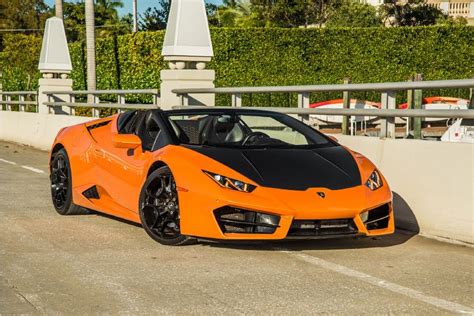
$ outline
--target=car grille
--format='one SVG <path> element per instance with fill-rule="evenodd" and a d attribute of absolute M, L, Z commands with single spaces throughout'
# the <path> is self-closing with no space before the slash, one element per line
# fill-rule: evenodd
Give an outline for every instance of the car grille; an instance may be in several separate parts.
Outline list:
<path fill-rule="evenodd" d="M 295 220 L 293 221 L 288 234 L 287 237 L 318 237 L 331 236 L 350 235 L 354 235 L 358 233 L 356 226 L 352 219 L 333 219 L 329 220 Z"/>

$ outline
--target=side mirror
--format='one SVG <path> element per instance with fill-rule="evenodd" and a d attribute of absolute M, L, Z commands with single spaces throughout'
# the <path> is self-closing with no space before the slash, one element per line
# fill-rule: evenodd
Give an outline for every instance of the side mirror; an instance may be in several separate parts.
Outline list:
<path fill-rule="evenodd" d="M 338 139 L 335 137 L 331 135 L 326 135 L 326 136 L 335 142 L 338 143 Z"/>
<path fill-rule="evenodd" d="M 133 134 L 115 134 L 112 139 L 113 145 L 114 147 L 121 148 L 134 149 L 142 145 L 141 139 L 137 136 Z"/>

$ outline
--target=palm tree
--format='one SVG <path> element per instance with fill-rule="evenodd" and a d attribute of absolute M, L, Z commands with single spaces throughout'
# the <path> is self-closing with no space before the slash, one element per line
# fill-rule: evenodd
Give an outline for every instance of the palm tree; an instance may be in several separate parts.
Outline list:
<path fill-rule="evenodd" d="M 87 90 L 96 90 L 96 70 L 95 47 L 95 33 L 94 10 L 94 0 L 85 0 L 85 10 L 86 32 L 86 41 L 87 63 Z M 88 102 L 91 103 L 93 102 L 93 96 L 88 94 Z"/>
<path fill-rule="evenodd" d="M 55 0 L 55 16 L 61 19 L 63 19 L 63 0 Z"/>
<path fill-rule="evenodd" d="M 242 26 L 246 24 L 252 17 L 252 5 L 250 0 L 224 0 L 223 3 L 224 4 L 218 11 L 219 19 L 221 26 Z"/>
<path fill-rule="evenodd" d="M 96 0 L 96 9 L 98 13 L 99 14 L 105 17 L 113 18 L 117 18 L 118 17 L 117 13 L 117 9 L 123 7 L 123 1 L 121 0 Z"/>
<path fill-rule="evenodd" d="M 133 31 L 134 33 L 137 32 L 138 28 L 137 11 L 137 0 L 133 0 Z"/>

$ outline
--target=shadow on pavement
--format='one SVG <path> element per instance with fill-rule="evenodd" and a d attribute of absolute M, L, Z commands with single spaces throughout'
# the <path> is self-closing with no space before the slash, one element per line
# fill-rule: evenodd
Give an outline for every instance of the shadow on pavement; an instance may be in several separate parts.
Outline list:
<path fill-rule="evenodd" d="M 247 250 L 265 250 L 269 251 L 282 250 L 296 251 L 305 250 L 322 250 L 345 249 L 375 248 L 395 246 L 404 243 L 410 239 L 416 234 L 407 231 L 397 230 L 394 234 L 386 236 L 374 237 L 350 237 L 346 238 L 324 239 L 300 240 L 259 241 L 221 241 L 199 240 L 199 244 L 203 246 L 222 248 L 229 248 Z"/>
<path fill-rule="evenodd" d="M 406 201 L 396 192 L 392 192 L 393 194 L 393 205 L 395 220 L 395 224 L 397 228 L 417 234 L 420 232 L 419 226 L 416 218 L 412 210 Z"/>

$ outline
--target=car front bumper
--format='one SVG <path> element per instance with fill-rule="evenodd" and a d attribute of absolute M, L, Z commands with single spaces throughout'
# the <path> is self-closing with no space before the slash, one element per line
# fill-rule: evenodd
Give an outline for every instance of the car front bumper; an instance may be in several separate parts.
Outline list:
<path fill-rule="evenodd" d="M 296 191 L 259 187 L 252 193 L 235 192 L 231 190 L 223 188 L 207 191 L 183 191 L 179 192 L 181 219 L 181 232 L 185 235 L 205 238 L 235 240 L 264 240 L 294 238 L 301 239 L 328 238 L 346 236 L 376 236 L 394 233 L 394 221 L 391 190 L 387 187 L 374 191 L 362 186 L 339 190 L 330 190 L 323 188 L 312 188 L 305 191 Z M 222 210 L 225 210 L 227 219 L 221 217 Z M 360 214 L 369 211 L 363 219 Z M 278 221 L 273 220 L 278 217 Z"/>

